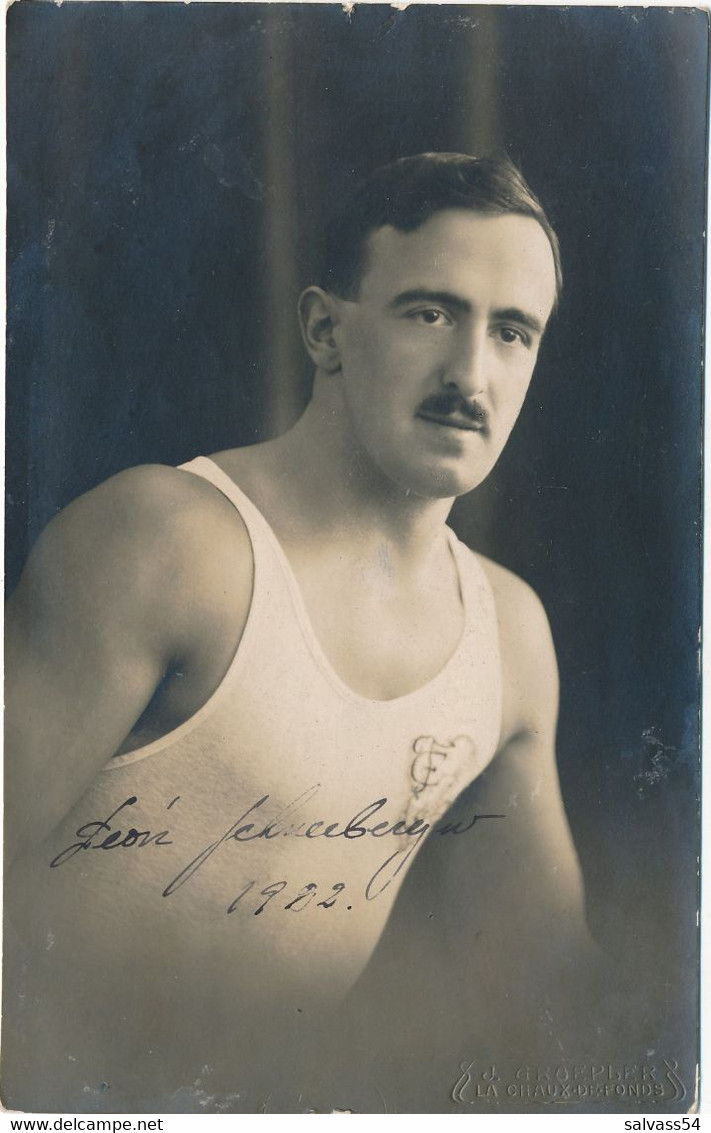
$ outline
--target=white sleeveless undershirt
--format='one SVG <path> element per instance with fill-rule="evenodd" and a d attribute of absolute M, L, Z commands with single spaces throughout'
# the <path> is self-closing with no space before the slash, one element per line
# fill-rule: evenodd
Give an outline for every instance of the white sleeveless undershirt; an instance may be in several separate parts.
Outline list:
<path fill-rule="evenodd" d="M 321 939 L 334 959 L 354 946 L 355 916 L 361 934 L 356 943 L 366 958 L 425 833 L 434 829 L 462 790 L 484 770 L 498 747 L 501 722 L 501 682 L 497 619 L 491 587 L 475 555 L 446 529 L 458 574 L 465 617 L 460 642 L 438 674 L 421 688 L 390 700 L 370 700 L 349 688 L 330 665 L 314 633 L 296 579 L 277 538 L 259 511 L 213 462 L 201 456 L 184 467 L 208 480 L 232 502 L 245 523 L 253 553 L 253 594 L 243 635 L 224 679 L 198 713 L 156 741 L 110 759 L 52 835 L 45 862 L 32 884 L 48 886 L 43 901 L 55 903 L 71 948 L 70 924 L 81 925 L 82 909 L 93 909 L 93 929 L 116 941 L 137 928 L 157 939 L 170 923 L 186 957 L 203 955 L 203 925 L 209 923 L 216 970 L 233 947 L 235 916 L 225 914 L 230 903 L 249 882 L 257 892 L 278 877 L 297 891 L 303 883 L 346 884 L 350 899 L 334 906 Z M 288 955 L 314 947 L 307 915 L 286 918 Z M 242 946 L 246 947 L 245 924 L 260 925 L 263 921 L 240 913 Z M 230 831 L 249 823 L 252 836 L 233 838 Z M 353 917 L 341 916 L 340 905 L 353 910 Z M 363 835 L 352 836 L 352 825 L 363 827 Z M 202 863 L 197 871 L 188 868 L 198 857 Z"/>
<path fill-rule="evenodd" d="M 157 741 L 111 759 L 105 770 L 116 778 L 124 768 L 150 758 L 152 778 L 160 775 L 159 762 L 170 779 L 178 775 L 184 788 L 193 768 L 205 775 L 205 753 L 209 752 L 210 774 L 218 778 L 221 764 L 232 783 L 237 755 L 248 751 L 250 765 L 257 770 L 265 752 L 266 767 L 271 764 L 275 750 L 283 749 L 284 757 L 297 766 L 302 752 L 330 751 L 342 762 L 377 748 L 387 768 L 402 762 L 407 773 L 403 789 L 424 799 L 431 788 L 422 786 L 422 780 L 436 780 L 450 801 L 487 765 L 498 747 L 501 722 L 501 677 L 497 615 L 490 584 L 474 553 L 447 527 L 447 535 L 456 566 L 465 616 L 464 628 L 456 650 L 437 675 L 419 689 L 390 700 L 371 700 L 350 689 L 333 669 L 318 642 L 293 571 L 274 532 L 260 512 L 222 469 L 207 457 L 199 457 L 180 467 L 209 481 L 234 505 L 246 526 L 253 552 L 253 592 L 248 618 L 239 647 L 221 684 L 197 713 Z"/>

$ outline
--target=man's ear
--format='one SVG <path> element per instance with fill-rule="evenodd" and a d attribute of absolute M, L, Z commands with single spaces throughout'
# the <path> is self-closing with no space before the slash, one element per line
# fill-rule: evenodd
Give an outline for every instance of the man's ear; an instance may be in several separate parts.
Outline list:
<path fill-rule="evenodd" d="M 300 296 L 298 304 L 298 312 L 301 331 L 305 346 L 314 364 L 323 371 L 330 374 L 337 373 L 341 367 L 340 351 L 334 333 L 339 321 L 338 302 L 336 298 L 319 287 L 310 285 Z"/>

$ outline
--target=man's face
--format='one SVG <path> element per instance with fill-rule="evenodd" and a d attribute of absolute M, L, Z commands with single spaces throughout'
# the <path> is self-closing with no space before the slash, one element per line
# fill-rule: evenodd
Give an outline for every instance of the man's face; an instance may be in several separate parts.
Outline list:
<path fill-rule="evenodd" d="M 542 227 L 532 218 L 516 215 L 490 216 L 454 209 L 435 214 L 417 230 L 405 234 L 388 225 L 370 234 L 365 272 L 356 301 L 338 300 L 339 318 L 335 331 L 342 369 L 340 380 L 347 426 L 357 447 L 388 480 L 417 495 L 429 498 L 455 497 L 479 485 L 493 468 L 517 419 L 533 373 L 542 334 L 554 304 L 556 285 L 552 250 Z"/>

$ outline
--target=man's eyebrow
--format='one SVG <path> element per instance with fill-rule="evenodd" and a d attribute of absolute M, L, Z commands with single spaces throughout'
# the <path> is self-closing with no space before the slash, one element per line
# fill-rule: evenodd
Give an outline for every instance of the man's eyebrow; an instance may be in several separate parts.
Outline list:
<path fill-rule="evenodd" d="M 506 321 L 518 323 L 524 326 L 532 332 L 538 335 L 542 335 L 545 328 L 543 324 L 534 316 L 518 308 L 513 307 L 494 311 L 492 316 L 497 322 Z"/>
<path fill-rule="evenodd" d="M 452 292 L 415 288 L 400 293 L 391 300 L 388 305 L 390 309 L 395 309 L 413 302 L 429 302 L 435 304 L 440 304 L 458 309 L 467 312 L 471 311 L 471 304 L 466 300 Z"/>

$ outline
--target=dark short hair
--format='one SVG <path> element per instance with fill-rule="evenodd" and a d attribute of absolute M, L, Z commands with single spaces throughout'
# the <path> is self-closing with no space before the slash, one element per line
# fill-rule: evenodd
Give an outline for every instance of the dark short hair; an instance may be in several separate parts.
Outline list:
<path fill-rule="evenodd" d="M 356 298 L 366 266 L 366 241 L 371 232 L 389 224 L 401 232 L 411 232 L 423 225 L 433 214 L 446 209 L 461 208 L 487 215 L 517 214 L 531 217 L 539 223 L 548 237 L 554 258 L 557 302 L 562 288 L 562 268 L 558 239 L 540 203 L 515 165 L 506 157 L 477 157 L 456 153 L 434 152 L 405 157 L 377 169 L 360 185 L 327 225 L 324 244 L 324 287 L 343 298 Z"/>

